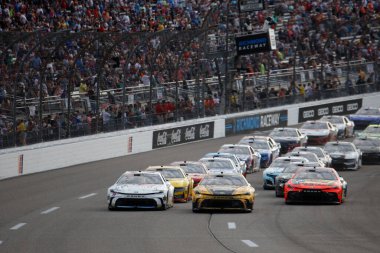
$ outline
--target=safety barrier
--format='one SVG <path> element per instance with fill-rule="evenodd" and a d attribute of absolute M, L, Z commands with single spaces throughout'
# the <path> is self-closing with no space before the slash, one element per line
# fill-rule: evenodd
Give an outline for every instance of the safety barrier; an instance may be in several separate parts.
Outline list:
<path fill-rule="evenodd" d="M 380 93 L 372 93 L 340 98 L 289 105 L 285 108 L 282 106 L 226 115 L 203 118 L 193 120 L 139 128 L 121 131 L 55 141 L 16 148 L 0 150 L 0 179 L 56 169 L 128 155 L 149 151 L 153 149 L 185 144 L 191 142 L 223 137 L 234 134 L 242 134 L 271 127 L 293 125 L 308 119 L 312 116 L 318 117 L 324 114 L 346 114 L 354 112 L 362 106 L 366 107 L 371 106 L 380 107 Z"/>

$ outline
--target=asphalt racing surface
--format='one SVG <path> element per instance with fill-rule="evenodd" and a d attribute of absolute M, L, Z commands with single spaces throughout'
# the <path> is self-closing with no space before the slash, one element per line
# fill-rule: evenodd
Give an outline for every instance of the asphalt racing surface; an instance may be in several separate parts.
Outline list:
<path fill-rule="evenodd" d="M 248 180 L 256 189 L 257 195 L 253 213 L 231 213 L 227 212 L 207 213 L 192 213 L 190 203 L 178 204 L 166 211 L 107 211 L 106 190 L 125 170 L 145 169 L 149 165 L 158 165 L 180 160 L 198 160 L 204 153 L 215 151 L 223 144 L 236 142 L 243 136 L 235 136 L 227 138 L 206 141 L 168 148 L 140 154 L 10 179 L 0 181 L 0 253 L 34 253 L 68 253 L 147 252 L 216 252 L 220 253 L 237 252 L 290 252 L 316 252 L 320 253 L 335 252 L 380 252 L 380 166 L 376 165 L 363 166 L 359 171 L 339 173 L 348 181 L 348 197 L 343 205 L 285 205 L 282 198 L 276 198 L 273 191 L 263 191 L 261 172 L 248 175 Z"/>

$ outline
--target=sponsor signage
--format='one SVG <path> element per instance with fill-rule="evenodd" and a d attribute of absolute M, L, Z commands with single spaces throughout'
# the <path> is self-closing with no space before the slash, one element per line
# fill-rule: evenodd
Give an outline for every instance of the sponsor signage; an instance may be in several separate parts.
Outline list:
<path fill-rule="evenodd" d="M 327 115 L 345 115 L 349 114 L 354 113 L 360 109 L 362 105 L 362 99 L 355 99 L 353 100 L 343 101 L 314 106 L 299 108 L 299 117 L 298 122 L 304 122 L 308 120 L 316 120 L 321 118 L 322 116 Z"/>
<path fill-rule="evenodd" d="M 154 131 L 153 134 L 153 149 L 158 148 L 186 143 L 205 139 L 214 138 L 214 122 L 205 123 L 193 125 L 174 128 L 162 130 Z"/>
<path fill-rule="evenodd" d="M 263 10 L 264 9 L 264 5 L 263 0 L 239 0 L 239 7 L 241 12 L 259 11 Z"/>
<path fill-rule="evenodd" d="M 242 117 L 232 118 L 226 119 L 226 123 L 225 128 L 226 136 L 247 132 L 255 130 L 263 130 L 274 127 L 280 127 L 287 126 L 288 117 L 287 110 L 283 110 L 279 111 L 247 116 Z"/>
<path fill-rule="evenodd" d="M 241 36 L 239 36 L 235 38 L 237 53 L 239 55 L 255 54 L 256 53 L 267 52 L 271 51 L 272 47 L 271 46 L 271 39 L 269 33 L 269 31 L 264 31 L 266 32 L 261 32 L 253 34 Z M 272 40 L 273 42 L 273 37 Z"/>

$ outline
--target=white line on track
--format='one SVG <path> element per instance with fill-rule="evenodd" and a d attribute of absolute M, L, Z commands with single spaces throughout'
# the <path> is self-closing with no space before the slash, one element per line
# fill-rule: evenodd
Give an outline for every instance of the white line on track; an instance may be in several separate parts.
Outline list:
<path fill-rule="evenodd" d="M 97 195 L 97 193 L 93 193 L 79 197 L 79 199 L 84 199 Z"/>
<path fill-rule="evenodd" d="M 236 229 L 236 223 L 234 222 L 228 222 L 228 229 L 232 230 Z"/>
<path fill-rule="evenodd" d="M 46 210 L 40 213 L 43 214 L 47 214 L 52 212 L 60 208 L 61 207 L 53 207 L 51 208 Z"/>
<path fill-rule="evenodd" d="M 20 223 L 10 228 L 10 230 L 17 230 L 27 224 L 25 223 Z"/>
<path fill-rule="evenodd" d="M 251 247 L 259 247 L 257 244 L 250 240 L 240 240 L 248 246 Z"/>

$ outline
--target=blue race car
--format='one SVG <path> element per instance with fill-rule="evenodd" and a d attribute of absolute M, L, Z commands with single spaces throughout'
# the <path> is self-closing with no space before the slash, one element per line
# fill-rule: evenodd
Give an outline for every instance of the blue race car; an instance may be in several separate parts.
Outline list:
<path fill-rule="evenodd" d="M 270 166 L 263 171 L 263 188 L 264 190 L 275 189 L 276 181 L 276 177 L 281 173 L 282 173 L 285 168 L 289 166 L 289 164 L 299 162 L 308 162 L 307 158 L 301 157 L 279 157 L 274 160 Z"/>
<path fill-rule="evenodd" d="M 272 138 L 264 136 L 244 136 L 239 142 L 239 144 L 244 144 L 249 145 L 259 152 L 261 156 L 260 165 L 261 168 L 265 168 L 269 167 L 273 160 L 279 157 L 280 151 L 280 144 L 277 144 Z"/>
<path fill-rule="evenodd" d="M 380 108 L 375 108 L 371 107 L 369 108 L 362 108 L 354 114 L 349 115 L 349 119 L 353 121 L 355 125 L 355 130 L 361 130 L 365 129 L 368 125 L 373 124 L 380 124 Z"/>

